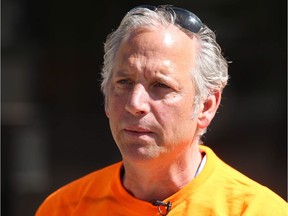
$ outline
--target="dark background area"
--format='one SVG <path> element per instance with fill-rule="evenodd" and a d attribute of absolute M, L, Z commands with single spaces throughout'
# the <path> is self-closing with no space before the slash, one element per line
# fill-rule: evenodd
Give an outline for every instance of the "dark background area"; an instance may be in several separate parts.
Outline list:
<path fill-rule="evenodd" d="M 273 0 L 241 0 L 228 1 L 224 0 L 166 1 L 100 1 L 85 0 L 81 1 L 37 0 L 2 0 L 1 15 L 2 26 L 1 49 L 1 159 L 2 171 L 1 176 L 2 214 L 6 216 L 31 216 L 46 196 L 61 186 L 94 170 L 120 160 L 120 155 L 112 139 L 103 107 L 103 98 L 100 91 L 99 74 L 102 66 L 103 44 L 107 34 L 117 27 L 122 17 L 130 8 L 140 4 L 162 4 L 167 3 L 186 8 L 198 15 L 217 35 L 225 56 L 232 62 L 229 67 L 230 81 L 223 94 L 223 101 L 218 113 L 204 138 L 205 144 L 211 147 L 224 161 L 260 183 L 266 185 L 287 201 L 287 43 L 287 33 L 286 0 Z"/>

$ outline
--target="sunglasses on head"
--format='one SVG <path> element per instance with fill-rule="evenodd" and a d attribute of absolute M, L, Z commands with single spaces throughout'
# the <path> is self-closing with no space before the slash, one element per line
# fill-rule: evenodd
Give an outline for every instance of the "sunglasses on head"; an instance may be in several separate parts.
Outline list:
<path fill-rule="evenodd" d="M 171 13 L 175 13 L 176 17 L 176 21 L 175 19 L 176 24 L 177 24 L 183 28 L 188 30 L 193 33 L 198 33 L 203 26 L 203 24 L 202 22 L 196 15 L 189 11 L 185 9 L 168 5 L 161 5 L 157 7 L 152 5 L 141 5 L 134 8 L 132 9 L 139 8 L 145 8 L 154 11 L 158 10 L 160 8 L 170 12 L 171 10 Z"/>

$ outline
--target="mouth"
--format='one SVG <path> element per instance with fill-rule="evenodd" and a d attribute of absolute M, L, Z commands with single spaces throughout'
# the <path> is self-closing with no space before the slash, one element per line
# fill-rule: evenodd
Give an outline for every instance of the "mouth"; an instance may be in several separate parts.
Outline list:
<path fill-rule="evenodd" d="M 123 130 L 126 132 L 136 134 L 149 134 L 153 133 L 152 131 L 146 128 L 142 127 L 128 127 Z"/>
<path fill-rule="evenodd" d="M 133 141 L 133 143 L 139 143 L 139 142 L 146 145 L 146 144 L 152 142 L 150 141 L 156 139 L 157 135 L 154 131 L 147 127 L 139 126 L 126 126 L 122 131 L 123 139 L 131 141 Z"/>

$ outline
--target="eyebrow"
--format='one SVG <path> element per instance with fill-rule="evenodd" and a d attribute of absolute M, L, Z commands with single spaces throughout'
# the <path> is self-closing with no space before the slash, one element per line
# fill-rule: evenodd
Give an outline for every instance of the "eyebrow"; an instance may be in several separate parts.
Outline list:
<path fill-rule="evenodd" d="M 118 70 L 114 72 L 113 75 L 115 76 L 124 77 L 132 75 L 132 73 L 130 73 L 126 70 Z"/>

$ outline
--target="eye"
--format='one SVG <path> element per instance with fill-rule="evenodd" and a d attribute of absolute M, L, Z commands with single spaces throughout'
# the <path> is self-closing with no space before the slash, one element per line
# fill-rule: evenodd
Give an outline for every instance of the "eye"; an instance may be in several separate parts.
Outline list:
<path fill-rule="evenodd" d="M 158 82 L 154 84 L 155 87 L 166 88 L 170 88 L 168 85 Z"/>
<path fill-rule="evenodd" d="M 121 79 L 117 81 L 117 84 L 124 85 L 133 85 L 133 82 L 131 80 L 127 79 Z"/>
<path fill-rule="evenodd" d="M 116 83 L 117 88 L 122 89 L 129 89 L 133 88 L 134 84 L 134 83 L 131 79 L 123 78 L 125 79 L 120 79 L 117 81 L 116 81 L 115 85 Z"/>

